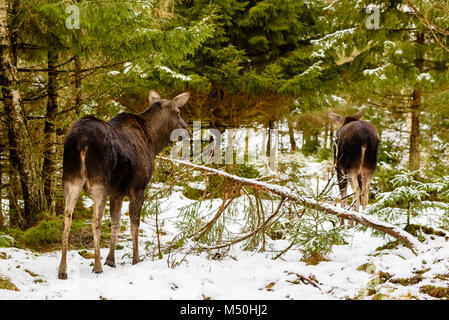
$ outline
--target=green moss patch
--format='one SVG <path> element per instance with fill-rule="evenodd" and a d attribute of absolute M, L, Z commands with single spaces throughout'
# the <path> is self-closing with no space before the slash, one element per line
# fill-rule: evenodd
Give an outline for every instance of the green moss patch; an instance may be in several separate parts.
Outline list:
<path fill-rule="evenodd" d="M 441 236 L 439 237 L 444 237 L 445 233 L 441 231 L 437 231 L 430 227 L 419 225 L 414 224 L 410 224 L 404 228 L 404 230 L 416 237 L 417 237 L 419 241 L 423 242 L 425 239 L 422 234 Z"/>
<path fill-rule="evenodd" d="M 376 269 L 375 265 L 371 263 L 365 263 L 361 265 L 356 269 L 359 271 L 367 272 L 370 273 L 374 273 L 369 271 L 371 270 L 371 269 L 375 271 Z"/>
<path fill-rule="evenodd" d="M 82 257 L 86 259 L 94 259 L 95 257 L 94 253 L 92 253 L 86 250 L 82 250 L 78 251 L 78 254 Z"/>
<path fill-rule="evenodd" d="M 10 247 L 14 245 L 14 238 L 7 234 L 0 232 L 0 247 Z"/>
<path fill-rule="evenodd" d="M 449 281 L 449 273 L 445 273 L 447 274 L 437 274 L 435 275 L 435 279 L 437 279 L 445 281 Z"/>
<path fill-rule="evenodd" d="M 391 241 L 384 245 L 380 247 L 376 248 L 376 251 L 389 250 L 395 249 L 399 247 L 400 241 L 398 240 L 394 240 L 396 241 Z"/>
<path fill-rule="evenodd" d="M 302 261 L 306 263 L 308 265 L 317 265 L 321 262 L 324 261 L 328 261 L 323 254 L 317 251 L 313 251 L 315 252 L 308 253 L 303 256 L 301 260 Z"/>
<path fill-rule="evenodd" d="M 0 252 L 0 259 L 1 259 L 5 260 L 10 258 L 11 257 L 4 252 Z"/>
<path fill-rule="evenodd" d="M 403 278 L 391 279 L 390 282 L 394 284 L 399 284 L 403 286 L 407 286 L 414 285 L 420 282 L 424 279 L 422 276 L 416 275 L 418 276 L 416 276 L 409 278 Z"/>
<path fill-rule="evenodd" d="M 13 283 L 8 279 L 4 277 L 0 276 L 0 289 L 2 289 L 14 291 L 20 291 L 14 283 Z"/>
<path fill-rule="evenodd" d="M 449 298 L 449 288 L 445 287 L 438 287 L 431 285 L 426 285 L 420 288 L 420 292 L 436 298 L 442 299 L 443 298 Z"/>

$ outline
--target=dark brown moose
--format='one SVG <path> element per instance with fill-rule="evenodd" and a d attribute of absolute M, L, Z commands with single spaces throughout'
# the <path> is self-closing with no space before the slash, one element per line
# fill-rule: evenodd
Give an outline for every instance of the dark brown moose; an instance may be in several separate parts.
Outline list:
<path fill-rule="evenodd" d="M 365 209 L 368 203 L 369 188 L 376 169 L 378 150 L 379 137 L 375 126 L 369 121 L 360 120 L 365 110 L 362 110 L 351 116 L 343 117 L 334 113 L 329 113 L 329 118 L 339 124 L 339 128 L 336 135 L 336 140 L 334 144 L 334 158 L 337 175 L 338 183 L 342 200 L 341 206 L 346 207 L 346 196 L 348 180 L 350 181 L 352 189 L 355 195 L 355 210 L 358 211 L 360 202 L 360 191 L 362 195 L 362 208 Z M 341 223 L 345 224 L 342 218 Z"/>
<path fill-rule="evenodd" d="M 156 155 L 169 144 L 172 131 L 176 129 L 188 129 L 186 122 L 181 118 L 179 108 L 186 104 L 190 93 L 182 93 L 170 101 L 162 99 L 156 92 L 151 91 L 149 95 L 149 108 L 140 114 L 120 113 L 107 123 L 92 116 L 84 117 L 75 122 L 65 140 L 64 146 L 63 171 L 64 215 L 62 237 L 62 255 L 58 275 L 59 279 L 67 279 L 67 258 L 68 237 L 72 221 L 72 216 L 76 202 L 82 189 L 92 196 L 94 209 L 92 218 L 95 258 L 93 272 L 98 273 L 103 272 L 100 257 L 100 247 L 101 223 L 105 208 L 106 198 L 110 196 L 111 228 L 112 233 L 110 244 L 110 250 L 105 262 L 108 266 L 115 267 L 115 244 L 121 221 L 120 217 L 123 198 L 128 195 L 130 201 L 129 212 L 133 250 L 132 264 L 140 262 L 138 248 L 138 234 L 141 210 L 143 204 L 145 188 L 149 183 L 153 173 L 153 161 Z"/>

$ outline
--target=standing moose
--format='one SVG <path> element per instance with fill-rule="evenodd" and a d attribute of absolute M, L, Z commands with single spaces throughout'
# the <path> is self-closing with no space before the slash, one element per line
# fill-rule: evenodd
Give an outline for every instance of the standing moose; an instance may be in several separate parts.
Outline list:
<path fill-rule="evenodd" d="M 376 128 L 371 122 L 360 120 L 365 110 L 362 110 L 351 116 L 343 117 L 334 113 L 329 113 L 329 118 L 339 124 L 339 128 L 336 135 L 336 141 L 334 145 L 334 160 L 336 169 L 339 188 L 342 199 L 341 206 L 346 207 L 346 196 L 348 180 L 349 179 L 352 189 L 355 194 L 355 208 L 358 212 L 360 201 L 360 191 L 362 194 L 362 208 L 365 209 L 368 203 L 369 188 L 376 169 L 378 150 L 379 137 Z M 342 218 L 340 223 L 345 224 Z"/>
<path fill-rule="evenodd" d="M 107 195 L 110 197 L 111 227 L 111 234 L 110 249 L 105 264 L 115 268 L 115 245 L 121 222 L 120 217 L 123 198 L 128 195 L 130 201 L 129 212 L 133 250 L 132 264 L 139 263 L 138 240 L 138 234 L 141 210 L 143 204 L 145 188 L 149 183 L 153 173 L 153 161 L 156 155 L 169 144 L 172 131 L 176 129 L 184 129 L 189 130 L 185 121 L 181 118 L 179 108 L 185 105 L 189 98 L 190 93 L 182 93 L 170 101 L 163 99 L 155 92 L 151 91 L 149 95 L 149 107 L 141 114 L 120 113 L 107 123 L 92 116 L 83 117 L 74 123 L 64 142 L 63 171 L 64 214 L 62 237 L 62 255 L 58 275 L 59 279 L 67 279 L 67 258 L 68 237 L 72 221 L 72 216 L 76 202 L 82 189 L 92 196 L 94 209 L 92 218 L 95 258 L 93 272 L 98 273 L 103 272 L 100 257 L 100 242 L 102 217 L 104 213 Z"/>

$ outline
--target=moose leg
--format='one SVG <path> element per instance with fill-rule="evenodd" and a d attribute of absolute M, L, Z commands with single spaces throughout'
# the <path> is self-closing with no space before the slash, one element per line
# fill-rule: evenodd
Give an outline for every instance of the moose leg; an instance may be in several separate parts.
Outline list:
<path fill-rule="evenodd" d="M 337 168 L 337 174 L 338 184 L 340 192 L 341 199 L 341 206 L 342 208 L 346 207 L 346 205 L 347 183 L 348 185 L 347 177 L 344 172 L 344 171 L 339 168 Z M 340 218 L 340 225 L 344 226 L 345 222 L 344 218 Z"/>
<path fill-rule="evenodd" d="M 359 210 L 360 200 L 360 189 L 358 177 L 358 173 L 356 170 L 352 170 L 354 171 L 351 171 L 349 175 L 350 175 L 349 180 L 350 178 L 351 185 L 354 195 L 354 202 L 355 200 L 354 210 L 357 211 Z M 354 226 L 354 222 L 350 220 L 349 224 L 350 228 Z"/>
<path fill-rule="evenodd" d="M 93 272 L 98 273 L 102 273 L 103 271 L 101 263 L 100 250 L 101 229 L 101 225 L 102 219 L 104 213 L 107 195 L 106 191 L 102 186 L 98 185 L 92 187 L 91 192 L 93 197 L 94 207 L 92 218 L 92 229 L 94 241 L 94 250 L 95 258 Z"/>
<path fill-rule="evenodd" d="M 144 198 L 144 190 L 134 193 L 130 200 L 130 208 L 129 213 L 131 224 L 131 233 L 133 248 L 133 254 L 132 265 L 136 264 L 140 262 L 138 246 L 138 234 L 139 230 L 140 220 L 141 209 L 143 204 Z"/>
<path fill-rule="evenodd" d="M 121 220 L 120 218 L 121 214 L 122 200 L 124 199 L 121 197 L 111 197 L 110 200 L 111 222 L 111 237 L 110 248 L 108 256 L 104 264 L 112 267 L 116 267 L 115 260 L 115 247 L 117 236 L 120 230 Z"/>
<path fill-rule="evenodd" d="M 75 206 L 83 185 L 83 181 L 80 179 L 77 180 L 68 182 L 69 181 L 63 181 L 64 205 L 64 216 L 63 220 L 62 241 L 62 254 L 58 274 L 58 279 L 67 279 L 67 265 L 66 261 L 68 244 L 68 239 L 72 221 L 72 216 Z"/>
<path fill-rule="evenodd" d="M 373 175 L 373 173 L 370 169 L 363 168 L 362 171 L 362 209 L 365 210 L 367 206 L 368 202 L 369 194 L 369 189 Z"/>

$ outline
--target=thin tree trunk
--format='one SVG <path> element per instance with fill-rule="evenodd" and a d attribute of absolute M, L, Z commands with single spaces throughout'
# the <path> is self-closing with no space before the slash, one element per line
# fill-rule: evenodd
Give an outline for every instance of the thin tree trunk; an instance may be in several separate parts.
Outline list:
<path fill-rule="evenodd" d="M 422 101 L 422 91 L 419 86 L 414 89 L 412 96 L 413 101 L 411 107 L 411 125 L 409 147 L 409 162 L 408 167 L 410 171 L 414 171 L 420 169 L 420 157 L 419 142 L 420 138 L 419 125 L 419 117 Z M 421 54 L 416 62 L 416 66 L 421 73 L 424 69 L 424 60 Z M 424 45 L 424 34 L 417 34 L 417 38 L 416 42 L 420 45 Z"/>
<path fill-rule="evenodd" d="M 57 102 L 58 95 L 57 88 L 57 71 L 55 67 L 58 62 L 58 54 L 54 51 L 48 51 L 48 70 L 49 68 L 48 77 L 48 97 L 44 133 L 45 148 L 44 151 L 43 173 L 44 181 L 44 193 L 47 206 L 52 213 L 55 209 L 55 187 L 56 183 L 55 179 L 56 167 L 56 115 L 58 107 Z"/>
<path fill-rule="evenodd" d="M 8 132 L 8 141 L 12 165 L 16 168 L 19 174 L 24 205 L 24 211 L 22 228 L 25 229 L 33 225 L 34 217 L 33 211 L 40 208 L 36 205 L 37 197 L 32 196 L 30 186 L 36 175 L 31 164 L 31 144 L 27 130 L 26 118 L 23 109 L 21 93 L 17 88 L 18 80 L 16 61 L 11 36 L 8 25 L 8 8 L 6 0 L 0 0 L 0 83 L 3 96 L 4 111 L 7 122 Z M 33 187 L 38 189 L 39 185 Z"/>
<path fill-rule="evenodd" d="M 329 127 L 329 123 L 327 123 L 324 130 L 323 147 L 325 149 L 329 148 L 328 147 L 328 143 Z"/>
<path fill-rule="evenodd" d="M 9 168 L 8 172 L 9 178 L 8 194 L 9 212 L 9 227 L 12 228 L 19 227 L 21 218 L 21 211 L 18 204 L 17 199 L 17 195 L 19 195 L 20 191 L 18 187 L 20 182 L 17 176 L 17 172 L 11 160 L 11 155 L 9 155 Z"/>
<path fill-rule="evenodd" d="M 292 121 L 288 121 L 289 138 L 291 147 L 291 152 L 294 152 L 298 150 L 295 139 L 294 134 L 293 122 Z"/>
<path fill-rule="evenodd" d="M 3 230 L 5 226 L 5 221 L 3 213 L 3 186 L 2 188 L 3 182 L 3 174 L 4 168 L 2 160 L 4 151 L 4 144 L 1 144 L 0 147 L 0 230 Z"/>
<path fill-rule="evenodd" d="M 267 143 L 266 156 L 269 157 L 270 157 L 271 153 L 271 148 L 272 140 L 271 138 L 273 126 L 273 121 L 270 120 L 268 123 L 268 138 Z"/>

